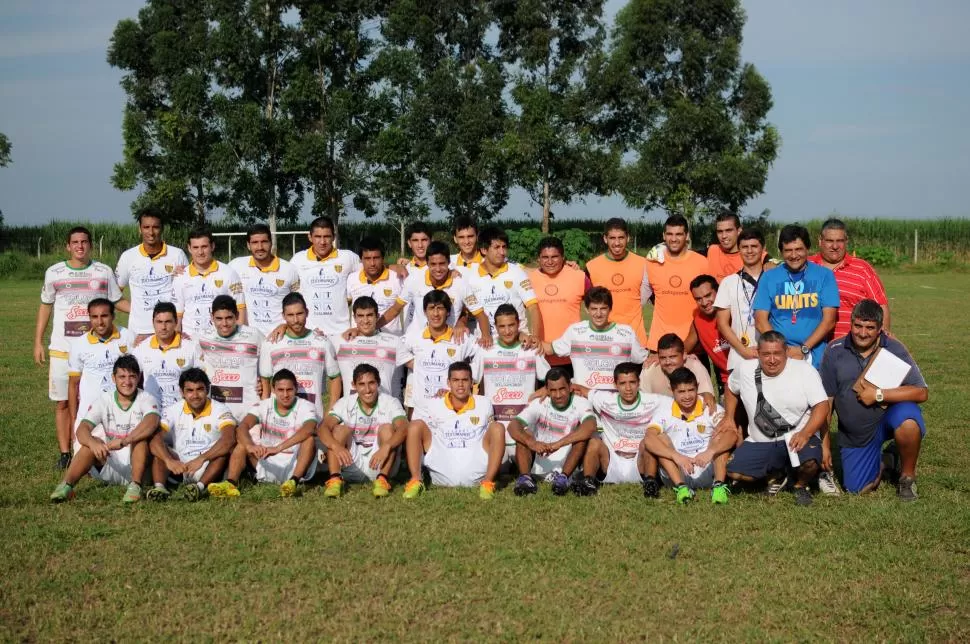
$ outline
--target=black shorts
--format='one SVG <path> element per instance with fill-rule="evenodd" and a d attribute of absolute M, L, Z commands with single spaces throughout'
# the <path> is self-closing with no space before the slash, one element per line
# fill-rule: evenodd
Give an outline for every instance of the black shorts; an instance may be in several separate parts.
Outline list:
<path fill-rule="evenodd" d="M 770 442 L 759 442 L 745 441 L 735 451 L 727 467 L 729 473 L 738 474 L 755 479 L 765 479 L 769 471 L 782 471 L 789 472 L 794 469 L 789 458 L 787 447 L 783 439 Z M 818 436 L 813 436 L 798 454 L 801 464 L 813 460 L 820 464 L 822 459 L 821 440 Z"/>

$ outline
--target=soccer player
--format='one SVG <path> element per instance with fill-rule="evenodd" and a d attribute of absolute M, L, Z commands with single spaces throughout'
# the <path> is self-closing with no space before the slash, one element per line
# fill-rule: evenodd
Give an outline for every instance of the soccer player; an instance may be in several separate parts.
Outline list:
<path fill-rule="evenodd" d="M 453 268 L 462 269 L 474 268 L 476 264 L 481 264 L 483 257 L 478 248 L 478 226 L 471 217 L 462 216 L 455 219 L 453 230 L 453 240 L 459 249 L 459 253 L 450 256 L 450 264 Z"/>
<path fill-rule="evenodd" d="M 713 276 L 704 274 L 693 279 L 690 284 L 690 291 L 697 305 L 693 315 L 693 321 L 685 343 L 686 352 L 692 352 L 698 343 L 713 363 L 721 384 L 726 383 L 728 371 L 727 364 L 730 345 L 721 335 L 718 329 L 714 304 L 719 289 L 717 280 Z"/>
<path fill-rule="evenodd" d="M 74 486 L 87 473 L 103 483 L 127 486 L 122 502 L 128 505 L 142 500 L 141 482 L 149 459 L 149 441 L 158 427 L 159 421 L 158 403 L 153 397 L 138 388 L 140 372 L 136 358 L 125 355 L 114 360 L 111 367 L 112 390 L 101 392 L 85 410 L 79 422 L 74 447 L 75 453 L 62 481 L 50 496 L 51 502 L 58 503 L 74 498 Z"/>
<path fill-rule="evenodd" d="M 317 451 L 315 436 L 318 419 L 311 403 L 297 396 L 297 378 L 291 371 L 283 369 L 272 376 L 272 396 L 254 404 L 239 423 L 236 432 L 236 444 L 232 451 L 226 481 L 208 484 L 208 492 L 212 497 L 239 497 L 238 481 L 247 467 L 254 470 L 257 482 L 279 485 L 280 497 L 302 496 L 306 483 L 315 474 L 317 463 Z"/>
<path fill-rule="evenodd" d="M 364 361 L 379 372 L 379 386 L 382 393 L 391 395 L 400 400 L 401 390 L 401 367 L 397 367 L 397 358 L 401 337 L 378 330 L 378 306 L 376 301 L 368 296 L 361 296 L 354 301 L 352 306 L 356 333 L 352 339 L 346 339 L 342 336 L 337 336 L 335 346 L 336 360 L 342 379 L 342 390 L 347 396 L 354 391 L 354 369 Z"/>
<path fill-rule="evenodd" d="M 263 340 L 262 334 L 254 328 L 237 323 L 238 317 L 235 299 L 227 295 L 220 295 L 212 302 L 212 316 L 213 328 L 202 333 L 198 341 L 200 350 L 200 364 L 211 380 L 211 396 L 214 400 L 226 404 L 236 418 L 240 418 L 260 400 L 262 389 L 258 374 L 259 350 Z"/>
<path fill-rule="evenodd" d="M 508 424 L 508 432 L 516 442 L 515 458 L 520 474 L 513 490 L 516 495 L 534 494 L 538 489 L 531 475 L 551 477 L 553 493 L 559 497 L 568 493 L 571 477 L 581 463 L 588 442 L 597 429 L 597 419 L 587 399 L 573 394 L 567 372 L 559 367 L 553 367 L 547 372 L 545 385 L 547 397 L 534 400 Z"/>
<path fill-rule="evenodd" d="M 180 374 L 178 382 L 182 399 L 166 408 L 160 426 L 162 431 L 155 434 L 150 443 L 151 454 L 155 457 L 152 464 L 153 487 L 145 494 L 149 501 L 165 501 L 171 496 L 166 484 L 172 475 L 183 483 L 183 498 L 192 502 L 208 497 L 207 486 L 220 479 L 228 463 L 229 456 L 235 444 L 236 421 L 228 407 L 209 398 L 209 380 L 202 368 L 191 368 Z"/>
<path fill-rule="evenodd" d="M 259 373 L 262 380 L 262 396 L 268 399 L 271 389 L 270 378 L 283 368 L 292 372 L 297 376 L 298 396 L 308 401 L 313 405 L 318 418 L 323 416 L 324 410 L 323 402 L 324 384 L 327 384 L 328 407 L 332 406 L 342 393 L 340 373 L 333 345 L 326 336 L 315 333 L 306 326 L 308 312 L 305 300 L 300 293 L 289 293 L 283 300 L 283 315 L 287 329 L 278 341 L 263 340 L 259 352 Z"/>
<path fill-rule="evenodd" d="M 83 335 L 72 339 L 70 343 L 68 363 L 68 405 L 71 427 L 76 430 L 88 407 L 98 399 L 102 392 L 111 392 L 114 388 L 112 377 L 115 361 L 132 350 L 135 342 L 133 334 L 125 328 L 114 325 L 115 305 L 109 299 L 93 298 L 87 306 L 91 329 Z"/>
<path fill-rule="evenodd" d="M 177 316 L 175 306 L 172 302 L 159 302 L 155 307 L 152 320 L 155 333 L 134 348 L 133 354 L 139 362 L 142 372 L 144 389 L 158 400 L 163 411 L 182 398 L 179 381 L 181 374 L 191 368 L 200 366 L 201 357 L 199 351 L 198 343 L 181 335 L 177 330 Z"/>
<path fill-rule="evenodd" d="M 583 496 L 596 495 L 600 483 L 641 483 L 644 495 L 649 498 L 659 497 L 659 484 L 657 480 L 657 461 L 639 449 L 646 430 L 667 399 L 661 396 L 641 392 L 639 380 L 641 365 L 627 361 L 616 366 L 614 370 L 615 390 L 597 389 L 591 390 L 581 385 L 573 385 L 585 396 L 600 419 L 601 433 L 588 443 L 583 466 L 584 478 L 576 483 L 574 488 L 577 494 Z"/>
<path fill-rule="evenodd" d="M 695 374 L 699 384 L 699 394 L 708 410 L 713 413 L 717 403 L 712 382 L 708 370 L 694 355 L 685 353 L 685 344 L 675 333 L 669 333 L 661 337 L 658 342 L 657 362 L 648 367 L 644 368 L 640 381 L 641 391 L 671 397 L 672 393 L 669 377 L 674 370 L 681 367 L 686 367 Z"/>
<path fill-rule="evenodd" d="M 394 305 L 399 298 L 404 286 L 404 279 L 408 274 L 401 274 L 385 265 L 385 245 L 376 238 L 366 237 L 360 243 L 360 254 L 362 270 L 349 277 L 347 285 L 347 296 L 352 303 L 362 296 L 370 297 L 377 303 L 379 314 L 383 314 Z M 403 319 L 397 318 L 382 327 L 383 331 L 399 336 L 403 333 Z"/>
<path fill-rule="evenodd" d="M 381 375 L 371 364 L 361 363 L 353 369 L 353 393 L 340 399 L 320 424 L 317 431 L 320 440 L 327 449 L 329 477 L 325 485 L 324 497 L 337 499 L 343 491 L 345 482 L 373 482 L 372 495 L 380 499 L 389 495 L 391 488 L 390 477 L 394 476 L 400 463 L 400 447 L 406 440 L 408 420 L 399 400 L 381 391 Z"/>
<path fill-rule="evenodd" d="M 334 248 L 335 230 L 332 220 L 326 217 L 318 217 L 311 222 L 309 236 L 311 246 L 307 251 L 298 253 L 290 261 L 299 274 L 300 290 L 309 306 L 308 328 L 321 330 L 329 336 L 337 336 L 350 326 L 350 311 L 347 299 L 347 284 L 349 277 L 357 273 L 361 266 L 359 257 L 352 251 Z"/>
<path fill-rule="evenodd" d="M 214 258 L 214 238 L 210 230 L 200 228 L 189 232 L 188 245 L 191 261 L 186 271 L 176 276 L 173 282 L 173 301 L 176 306 L 182 333 L 190 338 L 197 339 L 201 333 L 212 328 L 211 311 L 212 301 L 219 295 L 231 295 L 236 301 L 240 324 L 246 324 L 246 304 L 241 280 L 235 270 Z"/>
<path fill-rule="evenodd" d="M 460 341 L 454 336 L 454 329 L 446 323 L 451 309 L 451 301 L 446 292 L 433 290 L 424 295 L 423 306 L 428 325 L 420 332 L 416 329 L 403 337 L 397 357 L 397 364 L 407 366 L 413 372 L 405 392 L 404 405 L 412 410 L 416 410 L 431 403 L 448 387 L 448 366 L 459 361 L 474 361 L 478 348 L 470 336 Z M 474 381 L 481 379 L 476 371 Z"/>
<path fill-rule="evenodd" d="M 398 264 L 406 267 L 409 275 L 413 273 L 423 271 L 427 264 L 427 249 L 432 240 L 431 235 L 431 231 L 426 223 L 418 221 L 411 224 L 406 231 L 406 242 L 412 256 L 410 260 L 403 257 L 399 258 Z"/>
<path fill-rule="evenodd" d="M 150 211 L 141 211 L 137 218 L 142 244 L 127 250 L 120 256 L 116 270 L 117 281 L 120 288 L 128 287 L 130 292 L 130 304 L 129 327 L 139 341 L 153 334 L 152 315 L 156 302 L 173 300 L 173 281 L 177 271 L 188 264 L 188 259 L 181 249 L 168 246 L 162 239 L 163 223 L 160 216 Z"/>
<path fill-rule="evenodd" d="M 271 230 L 264 224 L 257 224 L 249 229 L 247 236 L 247 247 L 250 253 L 248 257 L 238 257 L 229 262 L 229 266 L 239 275 L 246 304 L 248 324 L 266 335 L 283 323 L 282 312 L 282 300 L 288 293 L 299 291 L 299 276 L 295 268 L 287 261 L 273 254 Z"/>
<path fill-rule="evenodd" d="M 118 303 L 119 310 L 127 310 L 127 302 L 119 302 L 121 294 L 112 268 L 91 259 L 91 233 L 86 227 L 77 226 L 68 231 L 67 244 L 68 259 L 49 267 L 45 273 L 34 336 L 34 361 L 41 366 L 49 355 L 49 398 L 54 402 L 56 433 L 60 454 L 57 464 L 58 469 L 66 469 L 71 457 L 71 418 L 68 403 L 68 361 L 71 339 L 85 334 L 90 328 L 87 305 L 92 299 L 103 298 Z M 52 316 L 53 320 L 47 357 L 43 345 L 43 337 Z"/>
<path fill-rule="evenodd" d="M 742 361 L 756 358 L 758 334 L 754 319 L 753 301 L 763 273 L 767 269 L 763 260 L 765 244 L 763 233 L 755 229 L 746 229 L 739 234 L 739 252 L 743 265 L 739 271 L 724 278 L 721 282 L 714 302 L 718 329 L 721 335 L 731 346 L 728 358 L 728 371 L 735 369 Z"/>
<path fill-rule="evenodd" d="M 714 224 L 717 243 L 708 246 L 707 257 L 708 266 L 706 273 L 711 275 L 719 282 L 729 275 L 737 273 L 744 266 L 739 250 L 739 240 L 742 229 L 740 218 L 734 213 L 727 210 L 717 215 Z"/>
<path fill-rule="evenodd" d="M 646 260 L 641 256 L 627 250 L 628 228 L 625 219 L 613 218 L 606 222 L 603 240 L 607 247 L 607 252 L 589 261 L 586 266 L 592 285 L 608 288 L 615 304 L 614 318 L 617 322 L 630 326 L 634 331 L 641 345 L 646 346 L 647 340 L 642 311 L 643 304 L 650 296 L 645 290 L 647 286 L 645 278 Z"/>
<path fill-rule="evenodd" d="M 810 239 L 807 229 L 797 224 L 790 224 L 782 228 L 779 235 L 779 250 L 783 253 L 784 265 L 764 274 L 755 295 L 753 305 L 756 329 L 761 333 L 775 329 L 789 342 L 788 357 L 806 361 L 817 369 L 820 363 L 837 318 L 840 301 L 839 289 L 833 272 L 829 269 L 807 261 Z"/>
<path fill-rule="evenodd" d="M 648 427 L 641 448 L 659 460 L 661 477 L 664 483 L 674 487 L 677 503 L 684 504 L 692 500 L 696 489 L 711 489 L 711 502 L 715 504 L 727 504 L 729 491 L 726 481 L 728 459 L 738 440 L 738 435 L 729 431 L 723 431 L 714 436 L 714 429 L 723 417 L 724 410 L 719 405 L 713 415 L 709 413 L 698 395 L 697 378 L 689 369 L 682 367 L 673 371 L 669 378 L 673 396 L 668 412 L 663 408 Z"/>
<path fill-rule="evenodd" d="M 473 373 L 471 365 L 462 360 L 452 363 L 448 368 L 448 393 L 442 397 L 435 398 L 417 411 L 408 428 L 406 452 L 411 478 L 405 487 L 404 499 L 417 498 L 425 490 L 421 475 L 422 462 L 429 471 L 432 484 L 444 487 L 470 487 L 478 485 L 480 499 L 487 500 L 494 498 L 495 482 L 505 451 L 505 430 L 502 424 L 494 421 L 491 405 L 485 397 L 472 394 Z"/>
<path fill-rule="evenodd" d="M 551 343 L 543 342 L 542 347 L 546 353 L 570 358 L 574 370 L 573 381 L 589 388 L 612 387 L 614 368 L 619 364 L 631 361 L 641 364 L 648 359 L 648 353 L 641 345 L 634 330 L 627 325 L 612 321 L 613 294 L 603 286 L 597 286 L 590 289 L 583 298 L 590 320 L 577 322 L 569 326 L 561 337 Z"/>

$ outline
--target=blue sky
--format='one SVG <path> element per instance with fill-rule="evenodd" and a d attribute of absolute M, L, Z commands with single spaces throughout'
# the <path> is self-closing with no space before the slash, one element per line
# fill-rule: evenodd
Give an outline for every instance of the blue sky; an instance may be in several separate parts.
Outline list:
<path fill-rule="evenodd" d="M 770 208 L 774 219 L 789 221 L 812 219 L 836 211 L 849 216 L 910 217 L 970 216 L 962 185 L 970 175 L 970 126 L 965 116 L 970 105 L 970 39 L 964 34 L 970 22 L 970 1 L 837 0 L 745 0 L 748 17 L 743 54 L 770 81 L 776 103 L 770 117 L 783 136 L 783 145 L 763 195 L 747 205 L 748 214 Z M 136 0 L 4 0 L 0 5 L 0 128 L 13 142 L 13 166 L 0 170 L 0 207 L 8 224 L 38 223 L 53 219 L 126 221 L 133 193 L 119 193 L 108 183 L 113 164 L 121 158 L 120 118 L 125 98 L 118 84 L 120 73 L 105 63 L 106 44 L 118 19 L 135 16 L 142 3 Z M 595 199 L 554 208 L 559 217 L 641 217 L 644 213 L 626 208 L 619 198 Z M 522 192 L 515 193 L 502 216 L 540 213 Z M 611 16 L 626 3 L 622 0 L 608 0 L 607 13 Z"/>

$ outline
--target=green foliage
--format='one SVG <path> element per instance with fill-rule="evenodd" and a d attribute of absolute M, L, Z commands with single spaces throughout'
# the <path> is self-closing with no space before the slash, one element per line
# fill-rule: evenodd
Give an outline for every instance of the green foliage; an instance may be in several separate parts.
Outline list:
<path fill-rule="evenodd" d="M 537 251 L 539 243 L 546 237 L 551 236 L 558 237 L 563 243 L 566 258 L 578 262 L 582 265 L 594 255 L 594 248 L 591 242 L 591 236 L 588 232 L 574 228 L 567 229 L 560 231 L 554 231 L 548 235 L 535 228 L 521 228 L 508 231 L 509 239 L 509 260 L 515 262 L 526 264 L 536 264 L 538 255 Z"/>
<path fill-rule="evenodd" d="M 8 137 L 0 131 L 0 168 L 9 166 L 11 162 L 11 155 L 12 145 Z"/>
<path fill-rule="evenodd" d="M 536 250 L 539 243 L 544 237 L 543 233 L 539 230 L 534 228 L 525 228 L 513 231 L 508 231 L 509 241 L 508 260 L 519 263 L 534 263 L 537 255 Z"/>
<path fill-rule="evenodd" d="M 859 246 L 853 248 L 851 252 L 863 259 L 875 267 L 892 267 L 899 265 L 899 258 L 890 250 L 884 247 L 878 246 Z"/>

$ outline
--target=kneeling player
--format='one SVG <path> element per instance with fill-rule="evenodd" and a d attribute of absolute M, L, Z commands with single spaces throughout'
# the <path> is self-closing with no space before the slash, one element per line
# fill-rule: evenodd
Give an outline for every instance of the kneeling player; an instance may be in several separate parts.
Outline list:
<path fill-rule="evenodd" d="M 159 405 L 153 396 L 137 388 L 141 373 L 136 359 L 130 355 L 123 355 L 114 362 L 112 373 L 115 390 L 101 393 L 82 415 L 76 433 L 74 448 L 75 452 L 64 478 L 51 495 L 50 500 L 56 503 L 70 500 L 74 495 L 74 486 L 87 473 L 104 483 L 128 486 L 122 500 L 125 504 L 138 502 L 142 497 L 141 483 L 149 458 L 149 442 L 159 425 Z"/>
<path fill-rule="evenodd" d="M 519 496 L 536 493 L 537 487 L 531 475 L 551 475 L 553 493 L 560 496 L 565 495 L 569 489 L 569 479 L 580 463 L 585 452 L 587 443 L 596 430 L 597 421 L 589 402 L 584 398 L 574 395 L 565 370 L 555 367 L 548 370 L 545 387 L 548 397 L 534 400 L 511 420 L 508 426 L 508 432 L 516 442 L 515 456 L 520 475 L 514 487 L 515 494 Z"/>
<path fill-rule="evenodd" d="M 374 480 L 373 495 L 378 498 L 387 496 L 391 489 L 389 478 L 395 474 L 400 462 L 399 448 L 407 437 L 407 418 L 400 402 L 392 396 L 381 391 L 381 378 L 378 369 L 369 364 L 357 364 L 352 373 L 353 393 L 338 400 L 318 428 L 318 436 L 327 449 L 327 460 L 330 474 L 325 487 L 324 495 L 329 498 L 338 498 L 344 489 L 344 480 L 361 483 Z"/>
<path fill-rule="evenodd" d="M 687 367 L 680 367 L 670 374 L 669 379 L 674 398 L 668 413 L 660 412 L 648 428 L 640 448 L 659 459 L 661 479 L 675 488 L 677 503 L 684 504 L 691 500 L 696 489 L 711 489 L 711 501 L 715 504 L 727 504 L 729 490 L 725 482 L 728 457 L 737 440 L 737 433 L 728 430 L 715 433 L 714 429 L 723 417 L 723 409 L 718 405 L 713 416 L 707 412 L 704 402 L 699 398 L 697 377 Z"/>
<path fill-rule="evenodd" d="M 492 406 L 485 396 L 472 395 L 472 367 L 466 362 L 460 361 L 449 365 L 447 382 L 449 391 L 445 396 L 434 399 L 415 409 L 414 419 L 408 427 L 407 444 L 407 460 L 412 479 L 406 485 L 404 495 L 406 499 L 417 498 L 424 489 L 421 474 L 422 461 L 429 470 L 433 484 L 445 487 L 468 487 L 480 485 L 480 498 L 488 500 L 494 496 L 495 482 L 505 451 L 505 428 L 494 420 Z"/>
<path fill-rule="evenodd" d="M 236 422 L 228 406 L 209 397 L 210 380 L 201 368 L 191 368 L 179 375 L 179 386 L 183 400 L 168 406 L 161 422 L 162 431 L 156 434 L 150 445 L 154 459 L 152 469 L 154 486 L 145 496 L 150 501 L 165 501 L 171 496 L 165 484 L 172 476 L 184 483 L 183 494 L 186 500 L 197 501 L 208 495 L 207 486 L 222 477 L 235 442 Z"/>
<path fill-rule="evenodd" d="M 256 403 L 238 425 L 236 433 L 237 442 L 230 458 L 227 481 L 209 484 L 207 492 L 216 497 L 239 497 L 238 480 L 247 466 L 255 470 L 257 482 L 280 484 L 280 497 L 302 496 L 306 481 L 312 478 L 315 472 L 317 451 L 314 436 L 318 421 L 313 404 L 297 396 L 297 380 L 293 372 L 282 368 L 271 379 L 272 396 Z"/>

